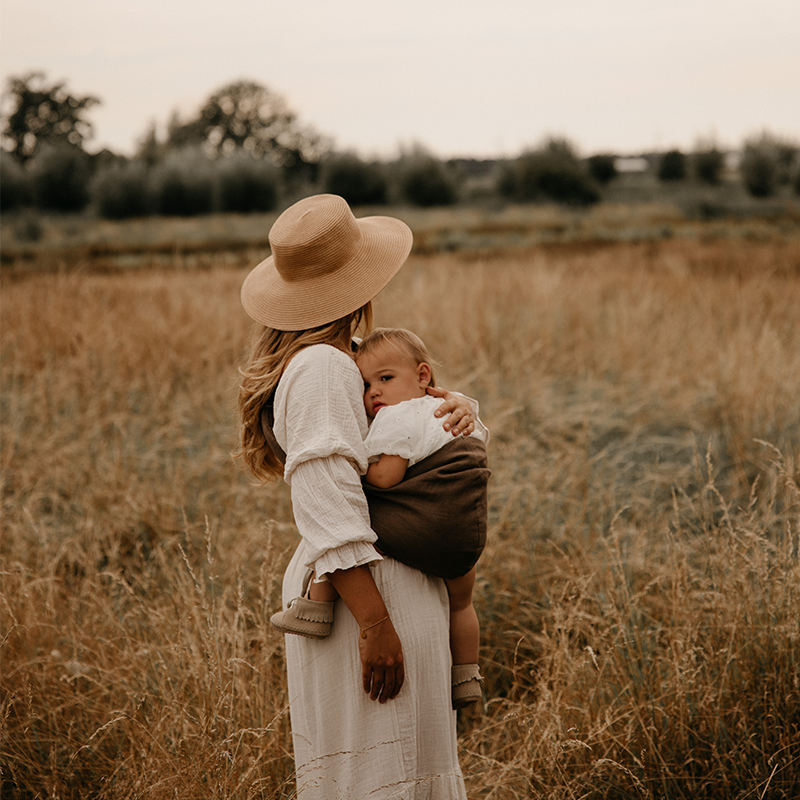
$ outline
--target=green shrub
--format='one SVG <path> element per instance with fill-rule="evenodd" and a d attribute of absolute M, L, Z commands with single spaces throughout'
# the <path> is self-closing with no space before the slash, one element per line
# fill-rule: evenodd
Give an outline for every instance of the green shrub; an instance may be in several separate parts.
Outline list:
<path fill-rule="evenodd" d="M 230 156 L 214 162 L 214 174 L 216 186 L 215 205 L 216 210 L 227 212 L 248 213 L 270 211 L 277 206 L 280 179 L 278 169 L 271 163 L 264 159 L 258 159 L 242 152 L 238 152 Z"/>
<path fill-rule="evenodd" d="M 154 194 L 158 213 L 167 216 L 189 216 L 210 213 L 214 206 L 214 178 L 210 160 L 198 149 L 188 148 L 169 153 L 163 162 L 156 166 L 153 171 Z"/>
<path fill-rule="evenodd" d="M 720 183 L 722 173 L 724 165 L 724 155 L 720 150 L 713 146 L 706 149 L 699 150 L 694 153 L 692 159 L 694 173 L 697 179 L 705 183 L 715 185 Z"/>
<path fill-rule="evenodd" d="M 589 175 L 587 166 L 580 161 L 570 144 L 564 140 L 552 139 L 541 148 L 523 153 L 519 158 L 506 164 L 501 171 L 498 183 L 498 191 L 507 198 L 522 202 L 543 200 L 547 199 L 570 205 L 589 205 L 599 200 L 599 193 L 595 184 Z"/>
<path fill-rule="evenodd" d="M 658 171 L 658 178 L 662 181 L 679 181 L 685 179 L 687 172 L 686 157 L 680 150 L 675 149 L 665 152 L 660 161 Z"/>
<path fill-rule="evenodd" d="M 353 153 L 345 153 L 331 156 L 322 164 L 322 184 L 324 191 L 341 196 L 352 206 L 386 204 L 388 195 L 386 174 L 379 163 L 366 163 Z"/>
<path fill-rule="evenodd" d="M 11 155 L 3 151 L 0 155 L 0 211 L 10 211 L 25 207 L 32 202 L 32 190 L 30 177 L 26 169 Z"/>
<path fill-rule="evenodd" d="M 146 216 L 155 213 L 156 203 L 152 189 L 149 171 L 145 162 L 138 160 L 133 161 L 110 163 L 99 168 L 91 184 L 91 196 L 99 215 L 109 219 L 119 219 Z"/>
<path fill-rule="evenodd" d="M 762 141 L 758 143 L 748 143 L 745 147 L 742 159 L 741 168 L 742 179 L 746 189 L 753 197 L 768 197 L 774 194 L 777 186 L 777 162 L 774 155 Z"/>
<path fill-rule="evenodd" d="M 754 197 L 766 197 L 774 195 L 780 185 L 790 184 L 794 173 L 798 150 L 797 146 L 789 142 L 782 141 L 767 132 L 756 138 L 752 138 L 745 142 L 742 159 L 741 170 L 743 182 L 748 192 Z"/>
<path fill-rule="evenodd" d="M 599 154 L 589 157 L 587 161 L 590 175 L 596 182 L 602 185 L 607 184 L 617 176 L 616 160 L 614 156 L 609 154 Z"/>
<path fill-rule="evenodd" d="M 62 212 L 76 212 L 84 209 L 89 201 L 89 183 L 91 176 L 91 169 L 89 157 L 84 151 L 74 146 L 61 144 L 44 147 L 32 160 L 30 174 L 33 190 L 33 196 L 36 204 L 39 208 Z"/>
<path fill-rule="evenodd" d="M 417 148 L 414 152 L 402 156 L 394 166 L 396 173 L 397 193 L 401 201 L 420 207 L 446 206 L 454 204 L 457 199 L 456 180 L 451 171 L 436 157 Z"/>
<path fill-rule="evenodd" d="M 750 194 L 755 197 L 769 197 L 775 193 L 777 182 L 777 171 L 775 162 L 767 153 L 755 151 L 745 154 L 742 163 L 742 175 L 745 187 Z"/>

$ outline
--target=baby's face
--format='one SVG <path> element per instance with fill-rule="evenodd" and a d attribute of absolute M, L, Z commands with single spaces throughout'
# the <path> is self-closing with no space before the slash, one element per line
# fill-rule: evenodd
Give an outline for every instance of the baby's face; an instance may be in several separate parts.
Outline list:
<path fill-rule="evenodd" d="M 423 396 L 427 393 L 426 389 L 430 382 L 430 368 L 428 364 L 417 364 L 411 356 L 397 349 L 379 345 L 373 352 L 357 357 L 356 362 L 364 380 L 364 404 L 368 416 L 374 417 L 380 408 Z"/>

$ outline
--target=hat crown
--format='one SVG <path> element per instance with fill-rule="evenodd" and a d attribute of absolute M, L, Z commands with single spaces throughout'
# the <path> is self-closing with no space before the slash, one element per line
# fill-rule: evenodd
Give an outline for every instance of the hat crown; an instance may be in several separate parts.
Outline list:
<path fill-rule="evenodd" d="M 406 259 L 411 249 L 413 239 L 411 231 L 405 223 L 393 217 L 372 216 L 356 219 L 345 200 L 335 195 L 319 195 L 299 201 L 284 211 L 273 224 L 269 237 L 272 253 L 249 273 L 242 286 L 241 297 L 244 309 L 251 318 L 267 327 L 287 331 L 309 330 L 347 316 L 371 300 L 384 288 Z"/>
<path fill-rule="evenodd" d="M 335 271 L 347 262 L 358 249 L 362 236 L 361 230 L 345 199 L 334 195 L 317 195 L 298 202 L 285 211 L 275 222 L 269 234 L 269 239 L 276 270 L 285 281 L 293 283 L 321 277 Z"/>

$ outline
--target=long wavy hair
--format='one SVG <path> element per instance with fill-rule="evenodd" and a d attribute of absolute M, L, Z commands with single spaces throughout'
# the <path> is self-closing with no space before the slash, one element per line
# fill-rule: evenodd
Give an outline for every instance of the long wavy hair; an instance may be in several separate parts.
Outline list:
<path fill-rule="evenodd" d="M 241 379 L 238 396 L 238 408 L 240 420 L 240 447 L 234 456 L 243 458 L 248 468 L 260 482 L 268 482 L 283 476 L 283 466 L 266 439 L 262 429 L 261 418 L 265 405 L 272 400 L 276 387 L 290 359 L 303 349 L 315 344 L 328 344 L 339 347 L 343 341 L 349 341 L 359 328 L 368 333 L 372 325 L 372 308 L 370 302 L 353 313 L 327 324 L 311 329 L 299 331 L 282 331 L 263 326 L 255 328 L 249 359 L 245 367 L 239 370 Z"/>

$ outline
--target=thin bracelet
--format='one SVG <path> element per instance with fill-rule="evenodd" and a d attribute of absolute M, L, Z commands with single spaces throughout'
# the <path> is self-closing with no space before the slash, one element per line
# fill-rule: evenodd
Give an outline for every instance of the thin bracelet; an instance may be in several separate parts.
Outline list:
<path fill-rule="evenodd" d="M 360 627 L 360 635 L 362 639 L 366 639 L 367 637 L 366 631 L 378 625 L 389 618 L 388 615 L 383 618 L 372 624 L 363 628 Z"/>

